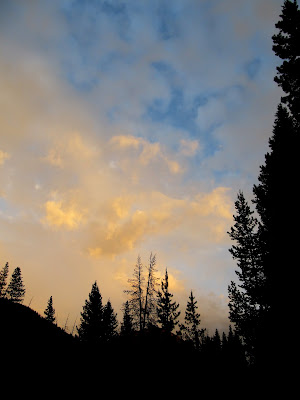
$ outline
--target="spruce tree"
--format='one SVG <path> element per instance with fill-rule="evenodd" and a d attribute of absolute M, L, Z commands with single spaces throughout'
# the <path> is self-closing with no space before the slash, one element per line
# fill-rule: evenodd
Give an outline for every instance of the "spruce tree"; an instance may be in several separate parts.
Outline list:
<path fill-rule="evenodd" d="M 248 352 L 254 356 L 254 352 L 257 344 L 257 339 L 259 323 L 265 316 L 265 311 L 267 307 L 265 303 L 265 275 L 262 266 L 262 254 L 258 220 L 253 216 L 253 212 L 246 201 L 242 192 L 240 191 L 235 203 L 236 215 L 233 216 L 235 223 L 229 233 L 230 238 L 236 242 L 229 251 L 237 262 L 238 269 L 235 271 L 239 279 L 239 286 L 233 280 L 228 288 L 229 298 L 229 313 L 230 321 L 234 323 L 237 331 L 244 341 L 247 347 Z"/>
<path fill-rule="evenodd" d="M 204 336 L 205 329 L 199 329 L 200 323 L 201 322 L 200 318 L 200 314 L 197 312 L 198 306 L 192 291 L 189 297 L 189 302 L 188 300 L 185 313 L 185 317 L 184 319 L 185 323 L 180 326 L 184 338 L 192 341 L 196 349 L 199 350 L 202 341 Z"/>
<path fill-rule="evenodd" d="M 296 0 L 292 1 L 285 0 L 282 9 L 282 14 L 280 15 L 280 19 L 275 26 L 280 31 L 272 37 L 274 43 L 273 50 L 277 56 L 281 58 L 283 61 L 281 65 L 277 67 L 277 75 L 274 79 L 277 84 L 282 88 L 286 95 L 281 98 L 282 103 L 286 104 L 292 116 L 297 124 L 298 128 L 300 127 L 300 45 L 300 11 Z"/>
<path fill-rule="evenodd" d="M 88 300 L 85 300 L 85 304 L 83 307 L 83 311 L 81 314 L 80 326 L 77 328 L 80 340 L 92 343 L 99 343 L 103 337 L 104 332 L 103 321 L 103 312 L 102 297 L 100 292 L 96 280 L 90 292 Z"/>
<path fill-rule="evenodd" d="M 123 320 L 121 324 L 121 335 L 124 336 L 129 336 L 134 332 L 133 323 L 133 319 L 131 315 L 130 308 L 128 300 L 124 303 L 122 310 L 123 310 Z"/>
<path fill-rule="evenodd" d="M 300 133 L 295 129 L 295 125 L 286 108 L 280 104 L 277 112 L 272 136 L 269 141 L 270 150 L 265 157 L 265 164 L 260 167 L 259 184 L 254 186 L 253 191 L 255 196 L 253 201 L 260 218 L 260 239 L 263 257 L 262 264 L 266 280 L 266 285 L 264 293 L 266 302 L 273 311 L 282 305 L 282 300 L 287 301 L 292 293 L 286 292 L 287 297 L 278 295 L 284 290 L 288 290 L 290 283 L 289 275 L 282 270 L 286 266 L 292 267 L 296 262 L 298 256 L 297 252 L 298 240 L 295 228 L 299 226 L 300 220 L 297 210 L 298 204 L 297 194 L 293 194 L 295 184 L 298 180 L 298 154 L 300 142 Z"/>
<path fill-rule="evenodd" d="M 25 293 L 25 286 L 24 286 L 22 277 L 21 270 L 18 266 L 13 272 L 10 282 L 7 288 L 7 294 L 8 298 L 14 302 L 18 303 L 22 303 L 24 299 Z"/>
<path fill-rule="evenodd" d="M 171 301 L 173 296 L 174 295 L 169 292 L 168 273 L 166 268 L 165 277 L 163 281 L 162 279 L 161 286 L 161 291 L 158 291 L 157 309 L 158 321 L 161 325 L 161 328 L 165 330 L 166 332 L 171 333 L 174 328 L 178 323 L 177 320 L 180 314 L 180 311 L 177 311 L 180 305 Z"/>
<path fill-rule="evenodd" d="M 7 279 L 9 270 L 9 266 L 8 262 L 7 262 L 0 272 L 0 298 L 6 297 L 6 293 Z"/>
<path fill-rule="evenodd" d="M 258 249 L 254 254 L 259 273 L 258 278 L 259 290 L 254 290 L 254 298 L 247 285 L 245 294 L 234 285 L 229 289 L 230 303 L 235 307 L 230 309 L 232 322 L 240 321 L 236 324 L 237 333 L 245 338 L 244 333 L 248 332 L 248 339 L 251 338 L 255 362 L 262 367 L 275 365 L 276 358 L 288 353 L 283 347 L 277 343 L 274 334 L 278 324 L 278 316 L 286 315 L 293 317 L 297 311 L 294 306 L 295 302 L 294 295 L 297 291 L 296 283 L 293 279 L 293 269 L 297 263 L 298 257 L 298 238 L 297 231 L 300 221 L 298 206 L 297 184 L 299 175 L 299 166 L 300 124 L 299 117 L 300 71 L 299 64 L 300 60 L 299 33 L 299 11 L 297 3 L 285 0 L 282 9 L 281 19 L 276 25 L 280 32 L 273 36 L 273 50 L 284 61 L 277 69 L 278 73 L 275 80 L 285 93 L 277 110 L 272 136 L 269 141 L 270 150 L 265 156 L 265 163 L 260 168 L 258 179 L 259 183 L 253 187 L 254 198 L 253 202 L 257 210 L 259 222 L 257 232 Z M 249 302 L 244 301 L 248 294 Z M 243 273 L 238 277 L 244 279 Z"/>
<path fill-rule="evenodd" d="M 52 296 L 50 296 L 47 306 L 44 312 L 45 318 L 47 320 L 53 323 L 54 323 L 56 319 L 55 314 L 55 309 L 53 307 L 53 301 Z"/>
<path fill-rule="evenodd" d="M 114 311 L 111 304 L 110 300 L 109 299 L 107 303 L 104 307 L 103 312 L 103 340 L 107 342 L 109 341 L 116 336 L 117 336 L 117 330 L 118 324 L 117 319 L 117 315 Z"/>

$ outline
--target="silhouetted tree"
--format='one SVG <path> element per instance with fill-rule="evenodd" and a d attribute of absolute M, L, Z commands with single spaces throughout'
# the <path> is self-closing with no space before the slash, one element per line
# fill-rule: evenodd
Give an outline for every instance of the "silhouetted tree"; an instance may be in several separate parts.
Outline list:
<path fill-rule="evenodd" d="M 53 301 L 52 296 L 50 296 L 47 306 L 44 312 L 45 318 L 47 320 L 53 323 L 54 323 L 56 319 L 55 316 L 55 309 L 53 307 Z"/>
<path fill-rule="evenodd" d="M 229 233 L 230 238 L 237 243 L 231 247 L 230 252 L 237 263 L 239 270 L 235 270 L 240 282 L 238 286 L 233 280 L 228 288 L 229 296 L 229 313 L 230 319 L 235 325 L 238 332 L 243 338 L 248 348 L 249 354 L 253 352 L 256 344 L 257 334 L 257 327 L 266 307 L 264 299 L 265 281 L 265 277 L 262 266 L 262 254 L 260 238 L 257 219 L 253 217 L 253 212 L 246 201 L 242 192 L 240 191 L 235 205 L 236 213 L 233 218 L 235 222 Z"/>
<path fill-rule="evenodd" d="M 133 319 L 131 315 L 129 304 L 128 300 L 124 303 L 123 308 L 123 320 L 121 324 L 121 335 L 125 336 L 129 336 L 134 332 L 133 325 Z"/>
<path fill-rule="evenodd" d="M 8 298 L 14 302 L 18 303 L 22 303 L 24 299 L 25 293 L 25 286 L 24 286 L 22 277 L 21 270 L 18 266 L 13 272 L 12 276 L 6 291 Z"/>
<path fill-rule="evenodd" d="M 289 352 L 284 349 L 283 342 L 278 343 L 274 335 L 278 322 L 278 316 L 289 314 L 293 316 L 298 311 L 293 307 L 295 303 L 293 296 L 297 291 L 295 280 L 291 279 L 293 267 L 297 264 L 298 235 L 296 234 L 300 221 L 295 185 L 299 177 L 299 162 L 300 128 L 299 114 L 300 110 L 299 95 L 300 72 L 299 21 L 299 12 L 297 3 L 285 0 L 279 22 L 276 25 L 280 32 L 273 36 L 273 50 L 283 61 L 282 65 L 277 68 L 278 73 L 275 80 L 285 93 L 277 110 L 272 136 L 269 141 L 270 150 L 265 156 L 265 163 L 260 168 L 260 173 L 258 177 L 259 184 L 253 186 L 254 200 L 259 220 L 256 238 L 259 245 L 254 254 L 254 259 L 259 271 L 258 281 L 260 289 L 253 292 L 248 285 L 245 290 L 240 290 L 232 284 L 229 291 L 231 308 L 231 320 L 235 323 L 238 335 L 242 335 L 243 339 L 249 345 L 249 338 L 253 339 L 251 345 L 254 351 L 256 363 L 261 366 L 274 366 L 276 359 Z M 245 282 L 243 271 L 239 278 Z M 248 305 L 245 300 L 248 295 Z"/>
<path fill-rule="evenodd" d="M 7 280 L 9 270 L 9 266 L 8 262 L 7 262 L 0 272 L 0 298 L 6 296 L 6 292 Z"/>
<path fill-rule="evenodd" d="M 285 0 L 280 17 L 281 18 L 275 26 L 279 29 L 279 33 L 273 36 L 273 50 L 277 56 L 283 60 L 283 63 L 277 67 L 277 76 L 273 79 L 281 88 L 287 94 L 281 98 L 282 103 L 286 104 L 299 128 L 300 125 L 300 45 L 300 11 L 296 0 L 292 1 Z"/>
<path fill-rule="evenodd" d="M 280 103 L 276 116 L 273 132 L 273 136 L 269 139 L 270 152 L 265 155 L 265 164 L 260 167 L 259 184 L 254 186 L 253 191 L 255 196 L 254 202 L 261 221 L 260 230 L 260 239 L 263 250 L 263 269 L 266 276 L 267 282 L 265 293 L 266 301 L 272 309 L 278 301 L 278 292 L 282 290 L 283 279 L 288 278 L 288 275 L 282 273 L 282 268 L 285 264 L 291 266 L 296 262 L 297 256 L 297 246 L 298 240 L 295 234 L 295 228 L 300 221 L 298 212 L 288 215 L 288 210 L 296 210 L 298 201 L 295 196 L 288 196 L 298 179 L 298 173 L 299 169 L 298 160 L 298 151 L 300 143 L 300 134 L 296 131 L 291 117 L 286 109 Z"/>
<path fill-rule="evenodd" d="M 192 290 L 187 303 L 185 314 L 185 319 L 184 317 L 185 324 L 181 324 L 180 327 L 184 338 L 192 341 L 197 351 L 200 347 L 201 342 L 204 336 L 205 329 L 199 329 L 200 323 L 200 315 L 197 311 L 198 307 Z"/>
<path fill-rule="evenodd" d="M 168 273 L 166 268 L 165 277 L 161 282 L 161 291 L 158 291 L 157 307 L 158 323 L 160 323 L 162 328 L 163 329 L 170 333 L 178 323 L 177 320 L 180 314 L 180 311 L 177 311 L 179 307 L 179 304 L 171 301 L 173 296 L 169 291 L 168 286 L 169 286 L 168 279 Z"/>
<path fill-rule="evenodd" d="M 147 268 L 148 272 L 147 284 L 145 298 L 144 307 L 143 326 L 143 330 L 147 326 L 156 325 L 157 316 L 156 311 L 156 300 L 157 288 L 158 284 L 157 282 L 158 278 L 155 275 L 156 271 L 156 256 L 151 253 L 149 260 L 149 264 Z"/>
<path fill-rule="evenodd" d="M 229 368 L 238 370 L 240 368 L 246 368 L 247 364 L 244 347 L 239 336 L 236 331 L 237 330 L 233 331 L 230 324 L 226 344 L 222 342 L 222 351 L 224 355 L 226 364 Z"/>
<path fill-rule="evenodd" d="M 103 337 L 104 341 L 110 341 L 113 337 L 117 336 L 117 328 L 118 326 L 117 315 L 114 311 L 111 304 L 110 300 L 109 299 L 107 303 L 104 307 L 103 312 Z"/>
<path fill-rule="evenodd" d="M 215 333 L 213 337 L 213 340 L 216 351 L 219 352 L 221 351 L 221 340 L 220 335 L 218 329 L 217 330 L 216 328 Z"/>
<path fill-rule="evenodd" d="M 131 289 L 123 291 L 130 296 L 128 301 L 129 307 L 133 320 L 133 326 L 141 331 L 143 329 L 144 307 L 144 294 L 143 285 L 144 281 L 143 272 L 143 267 L 140 256 L 138 256 L 136 265 L 133 274 L 133 278 L 127 279 Z"/>
<path fill-rule="evenodd" d="M 80 326 L 77 328 L 80 340 L 96 343 L 102 339 L 104 331 L 103 326 L 103 312 L 102 297 L 100 292 L 96 280 L 90 292 L 88 300 L 85 300 L 85 304 L 83 307 L 83 311 L 81 314 Z"/>

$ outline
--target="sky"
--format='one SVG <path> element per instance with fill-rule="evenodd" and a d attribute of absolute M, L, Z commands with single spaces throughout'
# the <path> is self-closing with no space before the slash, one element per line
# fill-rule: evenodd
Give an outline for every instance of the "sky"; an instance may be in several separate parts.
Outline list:
<path fill-rule="evenodd" d="M 79 322 L 80 313 L 94 282 L 98 283 L 105 304 L 109 298 L 118 318 L 122 318 L 121 306 L 126 300 L 127 279 L 131 277 L 138 255 L 146 266 L 151 252 L 156 254 L 159 279 L 168 268 L 170 288 L 183 314 L 191 289 L 198 303 L 202 327 L 212 334 L 215 329 L 228 330 L 228 286 L 235 276 L 236 265 L 228 250 L 232 244 L 227 232 L 233 224 L 234 204 L 239 189 L 243 190 L 249 201 L 266 153 L 281 92 L 273 81 L 279 61 L 272 52 L 272 39 L 283 2 L 279 0 L 127 0 L 0 0 L 0 268 L 9 262 L 11 274 L 15 267 L 21 268 L 26 290 L 24 303 L 42 314 L 51 295 L 59 324 L 70 329 Z"/>

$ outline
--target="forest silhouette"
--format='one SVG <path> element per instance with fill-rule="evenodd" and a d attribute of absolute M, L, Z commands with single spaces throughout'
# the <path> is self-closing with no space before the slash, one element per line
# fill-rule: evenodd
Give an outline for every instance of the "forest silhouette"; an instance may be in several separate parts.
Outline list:
<path fill-rule="evenodd" d="M 154 378 L 148 375 L 152 369 L 157 368 L 162 375 L 175 371 L 190 379 L 204 374 L 246 376 L 265 371 L 281 371 L 286 364 L 290 351 L 286 340 L 278 338 L 278 322 L 295 315 L 293 296 L 297 291 L 291 272 L 297 262 L 299 214 L 297 208 L 298 199 L 296 194 L 299 171 L 298 153 L 300 137 L 300 47 L 300 12 L 296 1 L 285 0 L 277 26 L 277 32 L 273 37 L 273 51 L 282 61 L 274 79 L 284 93 L 277 108 L 272 135 L 269 140 L 269 149 L 261 166 L 257 184 L 253 186 L 253 198 L 249 204 L 242 191 L 237 194 L 233 227 L 228 233 L 233 242 L 230 252 L 235 262 L 237 281 L 232 281 L 228 286 L 230 326 L 227 333 L 216 331 L 210 336 L 201 324 L 201 307 L 191 290 L 185 309 L 185 314 L 180 316 L 179 305 L 169 289 L 168 270 L 160 283 L 156 277 L 156 256 L 151 253 L 146 266 L 138 256 L 132 275 L 128 280 L 128 288 L 124 290 L 127 297 L 122 309 L 122 319 L 120 325 L 110 300 L 104 305 L 98 283 L 95 281 L 82 309 L 80 320 L 70 333 L 57 326 L 54 305 L 55 301 L 50 297 L 43 317 L 22 304 L 25 291 L 20 267 L 14 270 L 8 283 L 9 263 L 5 264 L 0 273 L 0 303 L 1 343 L 5 343 L 20 359 L 35 359 L 44 364 L 56 360 L 58 367 L 62 368 L 63 360 L 80 368 L 92 368 L 91 364 L 96 362 L 98 370 L 112 368 L 121 375 L 133 370 L 142 375 L 146 382 Z"/>

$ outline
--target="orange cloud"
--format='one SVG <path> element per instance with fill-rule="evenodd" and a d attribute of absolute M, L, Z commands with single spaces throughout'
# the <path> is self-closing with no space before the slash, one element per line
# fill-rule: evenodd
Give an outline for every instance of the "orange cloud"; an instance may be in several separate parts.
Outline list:
<path fill-rule="evenodd" d="M 88 245 L 88 252 L 91 257 L 114 256 L 133 249 L 140 243 L 150 236 L 164 235 L 179 229 L 184 237 L 192 232 L 199 231 L 198 236 L 202 231 L 207 240 L 217 243 L 224 239 L 228 222 L 232 214 L 232 206 L 228 194 L 229 188 L 220 187 L 207 194 L 199 194 L 192 199 L 178 199 L 167 196 L 159 192 L 146 192 L 134 195 L 115 198 L 107 208 L 106 215 L 102 213 L 102 222 L 93 222 L 90 227 L 92 245 Z"/>
<path fill-rule="evenodd" d="M 47 201 L 45 204 L 46 217 L 41 221 L 51 227 L 58 228 L 64 228 L 68 230 L 73 230 L 78 228 L 83 219 L 84 213 L 79 211 L 74 205 L 63 206 L 62 201 Z"/>
<path fill-rule="evenodd" d="M 1 150 L 0 151 L 0 165 L 3 165 L 4 164 L 6 160 L 10 158 L 10 154 L 8 154 L 8 153 Z"/>

